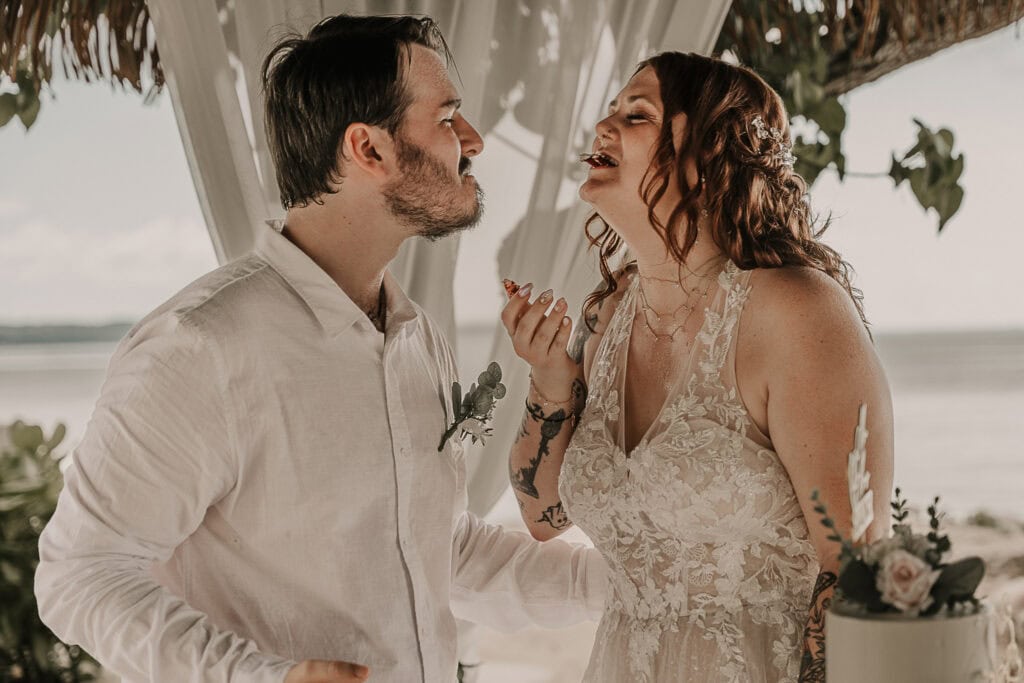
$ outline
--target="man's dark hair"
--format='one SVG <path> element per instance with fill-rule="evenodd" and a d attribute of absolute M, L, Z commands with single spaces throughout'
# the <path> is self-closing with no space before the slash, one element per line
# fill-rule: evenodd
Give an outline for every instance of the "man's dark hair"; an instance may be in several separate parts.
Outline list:
<path fill-rule="evenodd" d="M 384 128 L 394 136 L 411 101 L 401 73 L 411 58 L 411 45 L 415 43 L 436 50 L 451 64 L 451 54 L 436 23 L 428 17 L 338 15 L 319 22 L 306 36 L 290 35 L 273 48 L 263 63 L 262 82 L 265 98 L 265 123 L 282 203 L 285 209 L 320 201 L 320 195 L 332 192 L 330 182 L 339 183 L 342 175 L 337 156 L 342 136 L 350 124 L 359 122 Z"/>

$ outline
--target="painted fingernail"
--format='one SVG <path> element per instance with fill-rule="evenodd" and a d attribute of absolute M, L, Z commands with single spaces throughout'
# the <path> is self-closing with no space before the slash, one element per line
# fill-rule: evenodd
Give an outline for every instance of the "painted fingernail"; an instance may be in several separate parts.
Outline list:
<path fill-rule="evenodd" d="M 553 297 L 553 290 L 549 289 L 542 292 L 538 299 L 538 302 L 544 304 L 549 304 Z"/>
<path fill-rule="evenodd" d="M 567 304 L 565 298 L 561 298 L 555 303 L 554 310 L 560 313 L 565 310 Z"/>
<path fill-rule="evenodd" d="M 502 282 L 508 297 L 512 297 L 519 289 L 519 285 L 512 280 L 505 277 Z"/>
<path fill-rule="evenodd" d="M 532 283 L 528 283 L 521 287 L 517 293 L 519 297 L 527 298 L 530 294 L 532 290 Z"/>
<path fill-rule="evenodd" d="M 568 326 L 571 322 L 571 321 L 569 317 L 566 316 L 562 318 L 561 325 L 563 327 Z"/>

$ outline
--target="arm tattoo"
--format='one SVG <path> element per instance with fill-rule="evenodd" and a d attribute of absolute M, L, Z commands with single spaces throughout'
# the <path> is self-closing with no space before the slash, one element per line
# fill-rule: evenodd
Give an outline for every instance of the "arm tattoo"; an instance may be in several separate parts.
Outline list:
<path fill-rule="evenodd" d="M 585 345 L 593 333 L 591 328 L 595 327 L 598 320 L 598 316 L 595 312 L 580 318 L 577 322 L 577 328 L 571 341 L 568 348 L 568 355 L 580 366 L 583 362 Z"/>
<path fill-rule="evenodd" d="M 556 530 L 561 530 L 566 528 L 571 525 L 564 511 L 561 500 L 556 505 L 550 506 L 546 509 L 539 520 L 535 520 L 539 523 L 546 522 Z"/>
<path fill-rule="evenodd" d="M 517 444 L 520 440 L 528 436 L 529 434 L 527 427 L 529 420 L 529 416 L 526 414 L 524 414 L 520 427 L 513 445 Z"/>
<path fill-rule="evenodd" d="M 825 650 L 825 615 L 832 602 L 832 596 L 837 580 L 836 573 L 825 571 L 819 574 L 813 593 L 806 627 L 804 631 L 803 644 L 803 651 L 799 679 L 799 683 L 824 683 L 826 671 Z"/>
<path fill-rule="evenodd" d="M 559 434 L 564 424 L 569 419 L 561 408 L 551 415 L 546 416 L 539 404 L 528 404 L 527 410 L 530 417 L 535 421 L 541 423 L 540 432 L 541 438 L 536 457 L 530 459 L 526 467 L 514 470 L 510 462 L 510 481 L 513 488 L 533 498 L 539 498 L 539 493 L 536 488 L 535 483 L 536 474 L 543 457 L 549 454 L 549 442 Z"/>
<path fill-rule="evenodd" d="M 585 382 L 578 378 L 573 381 L 571 389 L 571 395 L 574 399 L 575 411 L 578 418 L 581 415 L 586 405 L 588 394 L 588 390 Z"/>

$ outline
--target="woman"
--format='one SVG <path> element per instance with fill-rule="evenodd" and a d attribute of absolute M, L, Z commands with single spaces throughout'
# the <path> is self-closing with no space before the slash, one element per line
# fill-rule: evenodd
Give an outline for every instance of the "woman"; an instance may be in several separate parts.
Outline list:
<path fill-rule="evenodd" d="M 817 489 L 847 537 L 851 521 L 845 467 L 860 404 L 868 405 L 868 459 L 876 515 L 868 538 L 884 533 L 892 470 L 892 415 L 887 383 L 868 334 L 858 294 L 850 285 L 847 265 L 815 233 L 802 179 L 792 169 L 787 119 L 780 97 L 751 70 L 692 54 L 664 53 L 643 62 L 597 126 L 592 167 L 579 195 L 596 209 L 587 232 L 599 250 L 604 283 L 588 299 L 571 348 L 565 301 L 546 291 L 532 301 L 530 284 L 512 296 L 502 316 L 518 355 L 531 364 L 531 385 L 523 425 L 510 457 L 510 476 L 526 523 L 537 538 L 550 538 L 574 523 L 589 535 L 608 562 L 612 587 L 585 681 L 824 681 L 824 614 L 837 579 L 837 549 L 814 511 L 811 493 Z M 613 273 L 607 262 L 625 244 L 629 255 L 625 268 Z"/>

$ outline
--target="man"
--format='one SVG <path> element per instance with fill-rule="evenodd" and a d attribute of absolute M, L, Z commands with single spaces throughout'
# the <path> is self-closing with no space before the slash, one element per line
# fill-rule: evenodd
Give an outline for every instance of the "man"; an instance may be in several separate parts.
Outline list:
<path fill-rule="evenodd" d="M 510 629 L 532 622 L 557 627 L 600 614 L 606 569 L 594 552 L 553 542 L 542 546 L 525 536 L 488 526 L 465 512 L 465 464 L 461 444 L 452 441 L 438 454 L 455 367 L 449 345 L 428 317 L 405 296 L 385 268 L 404 240 L 417 235 L 435 239 L 479 221 L 481 195 L 469 168 L 483 141 L 459 112 L 458 94 L 446 73 L 444 41 L 430 19 L 338 16 L 276 46 L 263 68 L 269 138 L 287 216 L 282 233 L 266 229 L 255 252 L 199 279 L 143 320 L 120 345 L 55 514 L 41 538 L 36 588 L 42 619 L 63 639 L 79 643 L 127 681 L 340 681 L 449 682 L 456 678 L 454 615 Z"/>

